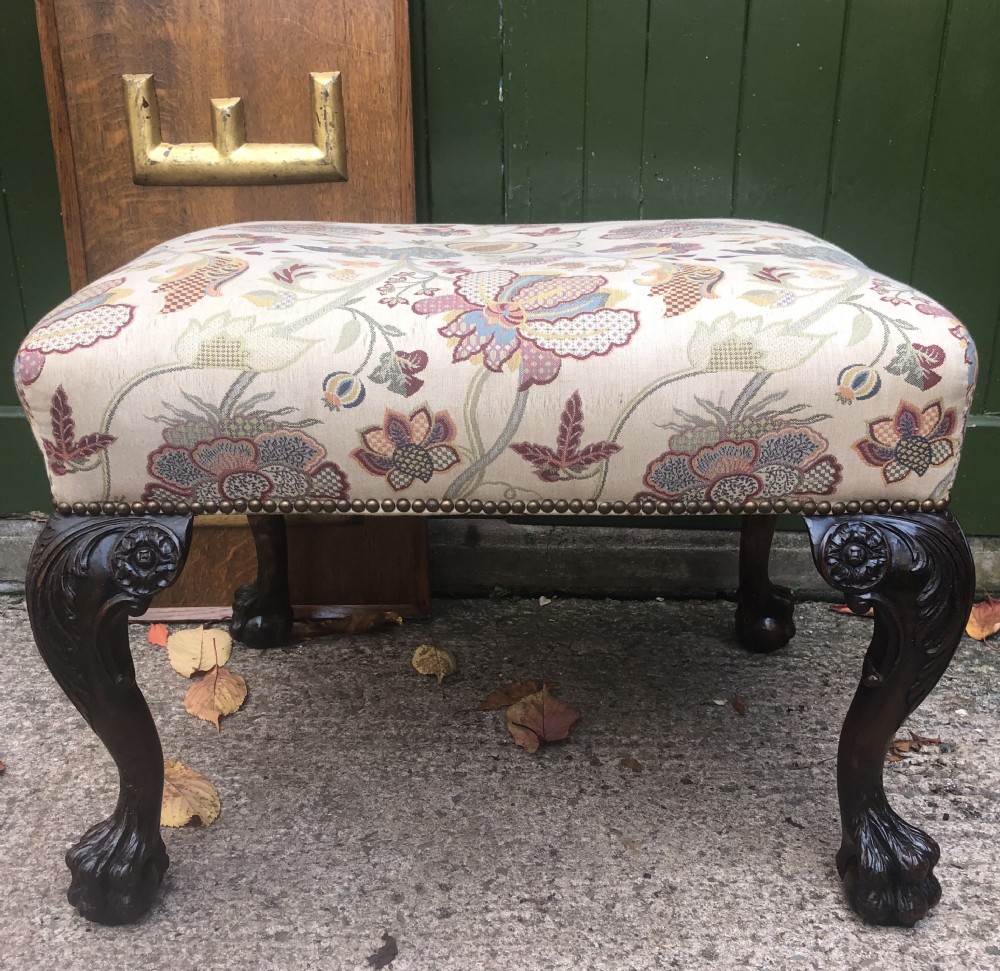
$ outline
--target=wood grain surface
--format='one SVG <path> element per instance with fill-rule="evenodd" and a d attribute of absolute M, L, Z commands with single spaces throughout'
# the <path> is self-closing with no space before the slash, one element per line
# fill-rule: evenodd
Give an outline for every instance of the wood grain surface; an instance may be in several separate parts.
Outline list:
<path fill-rule="evenodd" d="M 312 219 L 369 222 L 410 222 L 414 215 L 409 49 L 406 0 L 155 0 L 39 0 L 39 17 L 64 209 L 69 260 L 74 288 L 109 271 L 166 238 L 197 229 L 242 220 Z M 310 71 L 341 71 L 343 80 L 349 175 L 347 182 L 256 187 L 155 187 L 134 185 L 120 79 L 122 74 L 154 73 L 165 140 L 177 142 L 211 141 L 210 99 L 241 96 L 246 108 L 248 137 L 255 142 L 311 142 Z"/>

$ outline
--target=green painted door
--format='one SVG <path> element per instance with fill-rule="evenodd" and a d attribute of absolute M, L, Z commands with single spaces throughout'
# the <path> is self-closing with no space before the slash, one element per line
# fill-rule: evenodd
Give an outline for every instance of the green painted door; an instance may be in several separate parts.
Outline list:
<path fill-rule="evenodd" d="M 935 295 L 968 324 L 981 354 L 980 382 L 955 499 L 955 510 L 968 532 L 1000 535 L 1000 509 L 990 500 L 995 455 L 1000 449 L 1000 251 L 1000 118 L 1000 0 L 581 0 L 411 0 L 419 218 L 438 222 L 737 216 L 793 223 L 844 245 L 874 267 Z M 9 358 L 26 326 L 67 290 L 31 0 L 14 0 L 0 40 L 0 82 L 8 93 L 0 108 L 0 169 L 5 201 L 0 251 L 0 350 Z M 41 469 L 6 376 L 0 384 L 0 437 L 15 474 L 0 477 L 0 512 L 46 505 Z"/>

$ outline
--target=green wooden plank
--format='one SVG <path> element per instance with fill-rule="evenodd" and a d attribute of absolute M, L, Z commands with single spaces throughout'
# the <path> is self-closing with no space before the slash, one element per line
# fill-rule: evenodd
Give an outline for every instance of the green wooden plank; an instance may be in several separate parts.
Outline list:
<path fill-rule="evenodd" d="M 583 152 L 586 88 L 586 41 L 587 5 L 581 0 L 505 0 L 503 7 L 503 48 L 506 216 L 508 222 L 540 222 L 580 220 L 583 208 Z"/>
<path fill-rule="evenodd" d="M 429 215 L 436 222 L 493 222 L 503 222 L 502 113 L 500 98 L 501 60 L 500 1 L 424 0 L 426 87 L 426 124 L 429 158 Z"/>
<path fill-rule="evenodd" d="M 38 510 L 49 510 L 51 506 L 51 496 L 45 472 L 44 459 L 32 435 L 27 421 L 19 408 L 2 407 L 0 411 L 0 440 L 4 453 L 4 468 L 18 470 L 16 475 L 0 475 L 0 514 L 21 514 Z"/>
<path fill-rule="evenodd" d="M 589 220 L 638 218 L 639 213 L 647 37 L 647 22 L 651 0 L 588 0 L 583 218 Z"/>
<path fill-rule="evenodd" d="M 0 102 L 0 168 L 4 176 L 11 236 L 25 311 L 29 324 L 34 323 L 70 293 L 58 191 L 41 67 L 39 47 L 32 0 L 16 0 L 5 12 L 0 37 L 0 89 L 6 93 Z"/>
<path fill-rule="evenodd" d="M 1000 34 L 1000 0 L 954 0 L 950 12 L 946 44 L 928 154 L 923 200 L 912 275 L 914 285 L 934 295 L 966 323 L 976 340 L 981 366 L 975 409 L 1000 410 L 1000 344 L 996 339 L 1000 301 L 1000 235 L 997 231 L 1000 218 L 1000 59 L 997 55 L 997 38 Z"/>
<path fill-rule="evenodd" d="M 825 235 L 887 275 L 906 280 L 910 275 L 927 146 L 942 49 L 942 38 L 947 0 L 853 0 L 849 8 L 840 82 L 839 112 L 834 144 Z"/>
<path fill-rule="evenodd" d="M 425 17 L 425 0 L 409 0 L 411 78 L 414 148 L 415 203 L 417 222 L 431 222 L 430 208 L 429 153 L 427 106 L 427 85 L 425 47 L 426 24 Z"/>
<path fill-rule="evenodd" d="M 734 215 L 786 223 L 818 233 L 822 231 L 826 197 L 826 173 L 829 162 L 846 0 L 813 0 L 805 5 L 800 0 L 756 0 L 750 7 L 746 45 L 734 203 Z"/>
<path fill-rule="evenodd" d="M 1000 417 L 974 415 L 970 417 L 952 497 L 951 510 L 968 535 L 1000 536 L 1000 504 L 996 500 L 996 484 L 997 456 L 1000 452 Z"/>
<path fill-rule="evenodd" d="M 650 12 L 649 45 L 645 106 L 642 181 L 642 215 L 647 218 L 680 217 L 719 217 L 731 215 L 735 149 L 747 4 L 742 0 L 654 0 Z"/>
<path fill-rule="evenodd" d="M 0 406 L 16 406 L 18 402 L 13 383 L 13 376 L 10 364 L 14 357 L 18 346 L 26 330 L 20 291 L 4 201 L 3 174 L 0 169 Z"/>

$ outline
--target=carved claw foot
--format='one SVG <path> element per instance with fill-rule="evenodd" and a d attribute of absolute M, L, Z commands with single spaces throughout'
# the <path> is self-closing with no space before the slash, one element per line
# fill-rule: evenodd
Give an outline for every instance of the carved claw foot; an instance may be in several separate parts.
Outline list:
<path fill-rule="evenodd" d="M 128 617 L 146 611 L 153 596 L 174 581 L 182 569 L 190 542 L 191 516 L 89 516 L 53 514 L 33 547 L 26 584 L 28 612 L 39 653 L 62 688 L 102 741 L 118 766 L 120 787 L 116 814 L 91 828 L 65 858 L 73 875 L 68 900 L 88 919 L 112 925 L 134 921 L 150 908 L 169 861 L 159 834 L 160 809 L 163 786 L 163 756 L 156 728 L 136 681 L 127 632 Z"/>
<path fill-rule="evenodd" d="M 268 598 L 261 594 L 256 584 L 240 586 L 234 594 L 233 617 L 228 630 L 234 639 L 252 648 L 264 649 L 277 647 L 291 642 L 293 615 L 290 604 L 268 604 Z"/>
<path fill-rule="evenodd" d="M 115 925 L 133 922 L 145 913 L 155 900 L 169 861 L 164 845 L 158 830 L 150 836 L 141 834 L 140 825 L 135 813 L 115 815 L 92 827 L 66 855 L 66 861 L 72 876 L 67 898 L 83 917 L 102 924 Z"/>
<path fill-rule="evenodd" d="M 855 823 L 837 855 L 837 865 L 852 907 L 867 922 L 880 925 L 914 926 L 941 898 L 941 886 L 932 871 L 940 856 L 938 844 L 925 833 L 899 817 L 888 804 L 876 808 L 869 808 Z"/>
<path fill-rule="evenodd" d="M 793 619 L 794 601 L 789 588 L 771 583 L 768 574 L 768 562 L 777 516 L 745 516 L 741 526 L 739 575 L 740 581 L 735 619 L 737 637 L 748 650 L 757 653 L 770 653 L 785 646 L 796 633 Z"/>
<path fill-rule="evenodd" d="M 257 554 L 257 575 L 255 583 L 239 587 L 234 594 L 233 615 L 229 630 L 234 639 L 254 648 L 265 649 L 285 645 L 292 641 L 293 612 L 289 594 L 287 540 L 285 521 L 281 514 L 247 516 Z"/>
<path fill-rule="evenodd" d="M 860 683 L 844 722 L 838 753 L 838 789 L 844 838 L 836 861 L 852 906 L 868 923 L 912 926 L 940 900 L 941 888 L 932 871 L 939 856 L 938 846 L 929 836 L 900 818 L 886 801 L 882 778 L 885 756 L 897 729 L 939 681 L 958 645 L 973 598 L 974 568 L 968 546 L 957 523 L 949 515 L 921 513 L 904 516 L 865 515 L 811 518 L 807 520 L 815 563 L 824 579 L 846 595 L 853 610 L 874 609 L 874 625 Z"/>

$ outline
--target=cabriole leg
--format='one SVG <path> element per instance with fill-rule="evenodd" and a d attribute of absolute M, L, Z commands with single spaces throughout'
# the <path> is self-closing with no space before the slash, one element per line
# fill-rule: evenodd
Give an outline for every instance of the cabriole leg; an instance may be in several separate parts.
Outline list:
<path fill-rule="evenodd" d="M 254 648 L 271 648 L 291 643 L 293 616 L 288 581 L 288 564 L 287 537 L 284 516 L 279 514 L 248 515 L 257 555 L 257 576 L 256 583 L 239 587 L 235 593 L 230 632 L 234 639 Z"/>
<path fill-rule="evenodd" d="M 786 645 L 796 632 L 793 617 L 794 601 L 789 588 L 771 583 L 768 574 L 768 564 L 772 541 L 778 519 L 777 515 L 747 515 L 742 518 L 739 560 L 739 587 L 735 620 L 737 636 L 748 650 L 759 653 L 769 653 Z"/>
<path fill-rule="evenodd" d="M 92 827 L 66 855 L 72 878 L 67 898 L 86 918 L 110 925 L 132 922 L 150 908 L 169 862 L 159 831 L 164 761 L 159 738 L 148 707 L 136 683 L 127 630 L 129 616 L 145 612 L 153 595 L 170 585 L 180 573 L 189 546 L 191 518 L 183 516 L 113 517 L 54 514 L 34 545 L 26 582 L 29 617 L 38 649 L 59 684 L 107 748 L 119 768 L 120 792 L 114 815 Z"/>
<path fill-rule="evenodd" d="M 845 719 L 838 752 L 838 785 L 843 835 L 837 863 L 853 908 L 869 923 L 913 926 L 940 898 L 941 890 L 933 869 L 939 857 L 939 846 L 928 835 L 900 818 L 888 804 L 881 780 L 886 753 L 901 723 L 924 699 L 944 673 L 959 642 L 973 600 L 975 567 L 960 527 L 949 515 L 928 513 L 899 516 L 824 517 L 807 519 L 814 559 L 824 580 L 846 594 L 849 607 L 860 614 L 874 607 L 874 632 L 864 663 L 862 680 Z"/>

